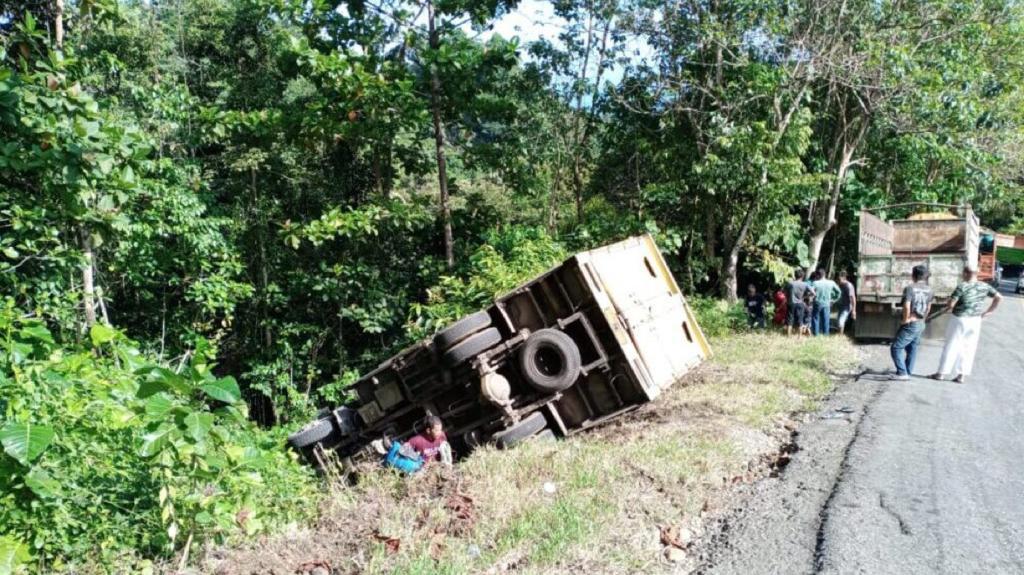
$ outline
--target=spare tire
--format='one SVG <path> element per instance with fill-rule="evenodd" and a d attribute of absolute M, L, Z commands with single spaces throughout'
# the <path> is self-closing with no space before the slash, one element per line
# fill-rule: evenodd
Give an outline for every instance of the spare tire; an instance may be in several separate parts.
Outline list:
<path fill-rule="evenodd" d="M 464 340 L 468 337 L 492 325 L 490 315 L 485 311 L 479 311 L 463 318 L 437 333 L 434 337 L 434 343 L 436 348 L 440 351 L 446 351 L 453 346 Z"/>
<path fill-rule="evenodd" d="M 445 352 L 442 358 L 445 364 L 450 367 L 455 367 L 476 356 L 501 342 L 503 338 L 497 328 L 488 328 L 474 335 L 455 345 Z"/>
<path fill-rule="evenodd" d="M 529 437 L 530 441 L 539 442 L 550 442 L 557 441 L 557 436 L 552 429 L 544 429 L 530 438 Z"/>
<path fill-rule="evenodd" d="M 530 415 L 518 423 L 492 435 L 492 440 L 498 448 L 503 449 L 509 448 L 535 435 L 546 427 L 547 422 L 542 412 L 537 411 Z"/>
<path fill-rule="evenodd" d="M 571 387 L 579 376 L 581 367 L 581 357 L 578 347 L 572 339 L 562 331 L 548 328 L 540 330 L 529 336 L 519 353 L 519 366 L 523 377 L 530 386 L 543 393 L 555 393 Z"/>
<path fill-rule="evenodd" d="M 305 448 L 318 443 L 321 443 L 335 435 L 336 431 L 331 418 L 323 418 L 312 422 L 293 434 L 289 435 L 287 442 L 293 447 L 299 449 Z"/>

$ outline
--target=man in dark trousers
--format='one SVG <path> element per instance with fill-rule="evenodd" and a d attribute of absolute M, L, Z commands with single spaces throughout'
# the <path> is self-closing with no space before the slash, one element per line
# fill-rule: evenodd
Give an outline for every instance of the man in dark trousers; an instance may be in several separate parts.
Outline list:
<path fill-rule="evenodd" d="M 765 307 L 766 297 L 762 294 L 758 293 L 756 286 L 753 284 L 749 284 L 745 302 L 748 320 L 748 326 L 752 328 L 757 327 L 762 328 L 766 327 Z"/>
<path fill-rule="evenodd" d="M 840 334 L 844 334 L 847 321 L 851 318 L 856 320 L 856 301 L 855 286 L 850 282 L 846 271 L 840 271 L 838 275 L 838 285 L 841 292 L 838 302 L 838 328 Z"/>
<path fill-rule="evenodd" d="M 788 300 L 787 317 L 786 326 L 787 335 L 792 335 L 793 328 L 797 328 L 799 336 L 799 331 L 804 319 L 806 308 L 804 301 L 804 296 L 807 291 L 812 289 L 808 283 L 804 281 L 805 273 L 803 269 L 797 269 L 794 274 L 794 279 L 787 283 L 785 289 Z"/>
<path fill-rule="evenodd" d="M 912 275 L 913 283 L 904 289 L 901 303 L 902 309 L 902 317 L 901 324 L 891 345 L 891 355 L 895 365 L 896 373 L 892 379 L 902 381 L 909 380 L 913 370 L 919 343 L 926 325 L 926 321 L 932 305 L 933 297 L 933 292 L 928 283 L 929 271 L 924 265 L 918 265 L 913 268 Z"/>

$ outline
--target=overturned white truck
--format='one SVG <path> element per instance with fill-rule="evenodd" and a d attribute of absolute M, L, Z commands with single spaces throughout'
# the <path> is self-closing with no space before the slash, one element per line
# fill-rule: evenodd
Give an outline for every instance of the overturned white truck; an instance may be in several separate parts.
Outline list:
<path fill-rule="evenodd" d="M 384 436 L 402 440 L 418 432 L 426 415 L 440 416 L 454 451 L 464 453 L 487 441 L 504 448 L 539 434 L 565 436 L 596 426 L 652 400 L 710 355 L 709 345 L 652 238 L 647 234 L 581 253 L 497 299 L 491 306 L 459 320 L 429 339 L 413 345 L 381 364 L 355 384 L 355 399 L 342 406 L 321 412 L 321 417 L 289 437 L 290 445 L 311 454 L 314 448 L 332 449 L 344 458 L 366 452 L 369 443 Z"/>

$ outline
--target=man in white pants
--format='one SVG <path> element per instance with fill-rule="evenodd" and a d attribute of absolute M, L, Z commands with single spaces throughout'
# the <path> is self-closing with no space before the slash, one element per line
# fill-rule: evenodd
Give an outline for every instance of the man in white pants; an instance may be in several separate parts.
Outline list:
<path fill-rule="evenodd" d="M 970 267 L 964 267 L 963 280 L 952 293 L 946 311 L 953 312 L 946 331 L 946 342 L 942 353 L 938 372 L 932 375 L 933 379 L 942 380 L 945 375 L 956 372 L 955 382 L 964 383 L 965 379 L 971 372 L 981 331 L 982 319 L 991 315 L 1001 302 L 1002 297 L 995 288 L 988 284 L 977 280 L 977 271 Z M 986 298 L 994 298 L 985 310 Z"/>

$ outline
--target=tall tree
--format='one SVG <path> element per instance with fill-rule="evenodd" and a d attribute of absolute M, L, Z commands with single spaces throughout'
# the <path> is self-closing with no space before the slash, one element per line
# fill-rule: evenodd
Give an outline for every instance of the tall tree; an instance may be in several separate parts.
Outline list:
<path fill-rule="evenodd" d="M 566 167 L 558 166 L 558 173 L 565 171 L 570 175 L 577 222 L 582 223 L 584 219 L 585 189 L 593 153 L 592 139 L 599 128 L 598 112 L 601 108 L 607 70 L 614 66 L 625 47 L 625 38 L 619 21 L 625 6 L 621 0 L 565 0 L 553 2 L 554 15 L 566 23 L 555 40 L 542 39 L 531 45 L 531 52 L 550 73 L 553 89 L 565 106 L 571 110 L 568 124 L 561 134 L 564 141 Z M 557 218 L 552 210 L 551 219 Z"/>
<path fill-rule="evenodd" d="M 722 297 L 736 301 L 740 254 L 749 241 L 751 232 L 787 209 L 803 190 L 804 170 L 800 160 L 808 146 L 808 98 L 815 73 L 813 61 L 804 57 L 801 47 L 807 32 L 796 26 L 785 3 L 754 4 L 715 1 L 705 4 L 688 5 L 685 17 L 674 16 L 671 9 L 650 11 L 636 21 L 635 30 L 659 51 L 659 73 L 652 87 L 651 109 L 638 112 L 662 114 L 675 130 L 672 143 L 680 149 L 670 160 L 681 164 L 680 183 L 695 196 L 684 200 L 690 202 L 698 217 L 691 217 L 690 225 L 704 234 L 705 257 L 718 263 L 717 289 Z"/>
<path fill-rule="evenodd" d="M 943 131 L 954 138 L 986 124 L 976 103 L 993 84 L 994 62 L 1020 52 L 1003 41 L 1020 17 L 1020 6 L 1015 3 L 964 3 L 953 0 L 932 0 L 920 3 L 840 1 L 815 2 L 807 12 L 816 31 L 809 44 L 821 74 L 815 95 L 822 106 L 816 125 L 816 141 L 824 156 L 822 163 L 827 174 L 821 195 L 809 206 L 810 263 L 817 267 L 826 234 L 837 225 L 837 210 L 853 169 L 865 165 L 868 154 L 863 148 L 872 129 L 893 133 Z M 938 126 L 939 118 L 952 115 L 969 115 L 967 124 Z"/>

